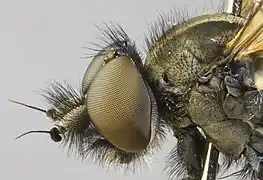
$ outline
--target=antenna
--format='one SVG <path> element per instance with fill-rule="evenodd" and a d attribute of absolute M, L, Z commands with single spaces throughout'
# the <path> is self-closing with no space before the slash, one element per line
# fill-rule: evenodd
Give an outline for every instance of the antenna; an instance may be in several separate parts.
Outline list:
<path fill-rule="evenodd" d="M 35 133 L 43 133 L 50 134 L 51 139 L 55 142 L 60 142 L 62 139 L 61 135 L 59 134 L 61 134 L 59 130 L 55 127 L 53 127 L 50 131 L 38 130 L 34 130 L 26 132 L 22 134 L 15 138 L 15 140 L 16 140 L 28 134 Z"/>
<path fill-rule="evenodd" d="M 50 131 L 36 130 L 38 131 L 34 130 L 33 131 L 29 131 L 22 134 L 15 138 L 15 140 L 16 140 L 28 134 L 35 133 L 45 133 L 50 134 Z"/>
<path fill-rule="evenodd" d="M 24 106 L 28 108 L 34 109 L 42 112 L 46 113 L 47 111 L 37 107 L 30 105 L 20 102 L 12 100 L 9 100 L 9 101 L 14 103 L 17 104 Z"/>

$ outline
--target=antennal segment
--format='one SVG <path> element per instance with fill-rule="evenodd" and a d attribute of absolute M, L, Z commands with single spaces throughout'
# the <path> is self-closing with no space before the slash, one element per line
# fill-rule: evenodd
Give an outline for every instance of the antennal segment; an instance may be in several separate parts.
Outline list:
<path fill-rule="evenodd" d="M 29 131 L 22 134 L 15 138 L 15 140 L 16 140 L 28 134 L 35 133 L 45 133 L 50 134 L 50 131 L 38 130 L 31 130 L 33 131 Z"/>
<path fill-rule="evenodd" d="M 42 112 L 46 113 L 47 111 L 37 107 L 30 105 L 20 102 L 12 100 L 9 100 L 9 101 L 14 103 L 17 104 L 24 106 L 28 108 L 34 109 Z"/>
<path fill-rule="evenodd" d="M 55 127 L 53 128 L 49 131 L 39 130 L 34 130 L 26 132 L 22 134 L 15 138 L 15 140 L 16 140 L 28 134 L 35 133 L 40 133 L 45 134 L 43 133 L 50 134 L 51 139 L 55 142 L 60 142 L 62 139 L 61 135 L 59 134 L 61 134 L 57 128 Z"/>

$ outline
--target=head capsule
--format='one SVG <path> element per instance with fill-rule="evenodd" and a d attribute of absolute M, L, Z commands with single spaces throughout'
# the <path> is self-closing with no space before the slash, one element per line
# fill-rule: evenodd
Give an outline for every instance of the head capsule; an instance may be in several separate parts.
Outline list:
<path fill-rule="evenodd" d="M 108 39 L 103 42 L 107 44 L 94 56 L 83 77 L 81 90 L 77 93 L 69 84 L 63 85 L 57 82 L 51 85 L 50 89 L 46 90 L 42 95 L 51 107 L 48 111 L 42 110 L 46 115 L 54 124 L 57 128 L 50 132 L 53 140 L 59 140 L 59 135 L 63 136 L 63 143 L 69 146 L 69 150 L 77 151 L 77 154 L 83 158 L 91 156 L 98 162 L 106 165 L 113 164 L 128 164 L 139 158 L 141 158 L 160 147 L 165 132 L 158 115 L 157 105 L 153 94 L 147 82 L 147 77 L 144 71 L 142 62 L 139 54 L 134 44 L 120 27 L 116 29 L 108 29 L 103 33 Z"/>

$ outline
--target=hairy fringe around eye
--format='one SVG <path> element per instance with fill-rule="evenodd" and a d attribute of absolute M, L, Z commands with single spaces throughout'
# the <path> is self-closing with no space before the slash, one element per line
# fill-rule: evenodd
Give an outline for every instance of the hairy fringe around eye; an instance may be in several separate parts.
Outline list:
<path fill-rule="evenodd" d="M 122 168 L 124 166 L 126 170 L 131 170 L 134 172 L 136 166 L 144 164 L 148 164 L 148 159 L 153 156 L 156 151 L 160 150 L 162 144 L 165 139 L 166 135 L 166 127 L 162 119 L 159 118 L 159 116 L 156 102 L 155 101 L 154 94 L 152 94 L 151 90 L 147 83 L 148 77 L 143 67 L 142 58 L 136 46 L 134 41 L 131 40 L 124 30 L 120 25 L 111 23 L 112 24 L 104 24 L 104 28 L 96 26 L 98 30 L 99 29 L 103 36 L 99 38 L 102 45 L 91 43 L 96 46 L 97 50 L 94 52 L 100 52 L 94 55 L 96 56 L 106 54 L 108 49 L 112 48 L 116 49 L 119 54 L 130 57 L 138 69 L 142 76 L 144 80 L 151 98 L 152 104 L 152 126 L 153 136 L 150 143 L 146 149 L 138 153 L 130 153 L 124 152 L 118 149 L 111 144 L 105 139 L 98 139 L 94 141 L 92 146 L 87 146 L 87 151 L 89 151 L 93 161 L 105 167 L 112 165 Z M 91 48 L 89 49 L 93 50 L 96 48 Z"/>
<path fill-rule="evenodd" d="M 132 171 L 139 170 L 141 169 L 140 165 L 148 165 L 149 158 L 153 156 L 156 151 L 160 150 L 165 139 L 167 129 L 163 121 L 159 116 L 156 102 L 150 88 L 147 83 L 147 76 L 144 72 L 143 66 L 140 55 L 136 47 L 134 42 L 130 40 L 128 36 L 119 25 L 112 26 L 106 25 L 106 29 L 99 28 L 102 33 L 102 37 L 99 38 L 103 45 L 96 45 L 98 49 L 92 48 L 88 48 L 97 53 L 94 56 L 102 55 L 106 53 L 109 48 L 115 48 L 120 55 L 124 55 L 130 57 L 141 73 L 144 79 L 150 95 L 152 103 L 152 135 L 151 142 L 145 150 L 137 153 L 130 153 L 122 151 L 114 146 L 98 132 L 90 120 L 85 105 L 85 97 L 80 90 L 78 94 L 68 83 L 64 86 L 56 82 L 57 83 L 52 84 L 50 89 L 44 91 L 44 97 L 50 106 L 56 110 L 59 115 L 61 121 L 67 124 L 67 130 L 64 135 L 63 145 L 68 147 L 68 152 L 72 153 L 83 161 L 87 160 L 106 168 L 119 168 L 125 171 L 125 173 Z"/>

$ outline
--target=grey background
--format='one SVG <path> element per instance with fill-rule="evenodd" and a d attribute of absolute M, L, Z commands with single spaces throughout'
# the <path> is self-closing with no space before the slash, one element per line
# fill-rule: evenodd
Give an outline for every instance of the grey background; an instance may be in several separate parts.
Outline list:
<path fill-rule="evenodd" d="M 18 106 L 7 101 L 9 99 L 14 99 L 45 108 L 47 107 L 38 93 L 40 89 L 48 87 L 53 79 L 61 82 L 65 80 L 75 87 L 79 87 L 84 72 L 91 59 L 81 59 L 87 51 L 81 47 L 88 45 L 86 41 L 98 42 L 95 38 L 101 36 L 93 24 L 99 24 L 104 21 L 114 21 L 122 25 L 127 33 L 134 39 L 139 47 L 143 51 L 144 36 L 148 31 L 147 25 L 158 17 L 158 11 L 167 12 L 172 8 L 185 9 L 191 14 L 199 14 L 207 10 L 215 12 L 220 0 L 185 0 L 181 1 L 177 0 L 98 0 L 94 1 L 90 0 L 22 0 L 11 0 L 7 1 L 1 0 L 0 11 L 0 78 L 1 88 L 0 101 L 1 105 L 0 130 L 0 180 L 7 180 L 23 179 L 32 180 L 44 180 L 49 179 L 78 180 L 94 178 L 103 180 L 144 179 L 160 180 L 168 177 L 163 173 L 164 163 L 164 157 L 175 144 L 175 140 L 170 138 L 161 152 L 157 153 L 151 165 L 151 170 L 144 167 L 137 167 L 142 171 L 134 175 L 124 176 L 121 171 L 103 169 L 88 162 L 80 162 L 73 157 L 69 158 L 64 150 L 57 144 L 51 141 L 48 135 L 30 135 L 14 142 L 16 136 L 28 130 L 49 130 L 53 125 L 45 118 L 44 114 Z"/>

